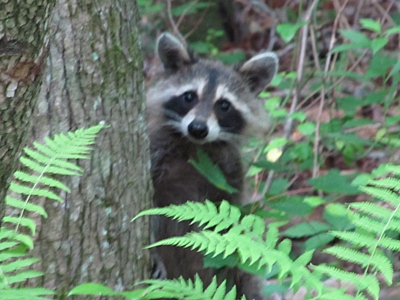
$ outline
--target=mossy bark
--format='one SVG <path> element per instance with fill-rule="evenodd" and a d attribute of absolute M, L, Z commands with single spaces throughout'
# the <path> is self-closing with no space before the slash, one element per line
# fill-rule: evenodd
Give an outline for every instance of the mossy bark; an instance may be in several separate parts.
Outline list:
<path fill-rule="evenodd" d="M 48 35 L 51 12 L 55 2 L 54 0 L 23 1 L 3 0 L 0 4 L 0 221 L 5 214 L 5 198 L 12 176 L 18 165 L 18 158 L 27 135 L 31 115 L 37 100 L 37 96 L 41 83 L 43 66 L 48 52 L 49 35 Z"/>
<path fill-rule="evenodd" d="M 91 126 L 102 122 L 110 126 L 101 132 L 90 161 L 78 161 L 85 171 L 83 177 L 68 179 L 67 184 L 73 192 L 63 195 L 64 203 L 43 202 L 50 218 L 40 220 L 34 252 L 41 260 L 39 268 L 45 273 L 42 284 L 58 293 L 57 299 L 63 299 L 71 288 L 85 282 L 103 283 L 115 290 L 131 290 L 135 282 L 148 278 L 149 268 L 149 253 L 142 248 L 149 243 L 149 223 L 147 219 L 141 219 L 133 223 L 129 222 L 136 214 L 150 205 L 152 189 L 149 173 L 149 156 L 144 113 L 145 105 L 142 72 L 142 59 L 137 25 L 139 18 L 135 1 L 127 0 L 108 1 L 104 0 L 58 0 L 54 10 L 53 18 L 50 24 L 50 54 L 46 62 L 44 77 L 33 119 L 31 130 L 31 139 L 41 141 L 47 136 Z"/>

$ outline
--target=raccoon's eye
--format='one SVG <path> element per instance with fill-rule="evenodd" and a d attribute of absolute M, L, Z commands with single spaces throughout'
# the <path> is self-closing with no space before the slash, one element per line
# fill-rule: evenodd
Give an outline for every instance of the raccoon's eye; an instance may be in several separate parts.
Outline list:
<path fill-rule="evenodd" d="M 224 99 L 220 99 L 220 100 L 216 102 L 217 107 L 221 110 L 221 111 L 226 112 L 231 108 L 231 104 L 228 100 Z"/>
<path fill-rule="evenodd" d="M 197 97 L 196 93 L 192 91 L 188 91 L 183 94 L 183 97 L 186 102 L 190 103 L 196 100 L 197 98 Z"/>

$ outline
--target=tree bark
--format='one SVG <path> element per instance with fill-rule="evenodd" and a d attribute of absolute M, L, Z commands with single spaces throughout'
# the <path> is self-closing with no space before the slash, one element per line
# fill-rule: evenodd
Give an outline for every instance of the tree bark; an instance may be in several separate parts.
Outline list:
<path fill-rule="evenodd" d="M 48 51 L 49 36 L 48 36 L 50 12 L 54 6 L 55 0 L 21 1 L 5 0 L 0 2 L 0 222 L 5 214 L 5 198 L 12 176 L 18 165 L 18 158 L 27 135 L 32 111 L 36 103 L 41 82 L 43 65 Z"/>
<path fill-rule="evenodd" d="M 116 290 L 131 290 L 135 282 L 148 278 L 150 265 L 148 252 L 142 249 L 149 243 L 149 219 L 141 219 L 133 224 L 129 221 L 139 212 L 149 207 L 152 193 L 147 135 L 145 131 L 144 98 L 144 88 L 142 74 L 142 58 L 140 50 L 136 1 L 126 0 L 80 0 L 58 0 L 54 10 L 53 20 L 50 24 L 51 31 L 50 50 L 38 103 L 34 112 L 31 133 L 32 140 L 42 141 L 45 136 L 53 136 L 57 133 L 84 128 L 103 122 L 110 126 L 101 132 L 90 161 L 79 161 L 85 171 L 81 178 L 67 179 L 67 184 L 73 192 L 61 196 L 66 200 L 63 204 L 46 201 L 45 206 L 50 218 L 40 220 L 34 252 L 35 256 L 41 257 L 40 269 L 45 273 L 42 285 L 58 292 L 57 299 L 63 299 L 71 288 L 85 282 L 103 283 Z"/>

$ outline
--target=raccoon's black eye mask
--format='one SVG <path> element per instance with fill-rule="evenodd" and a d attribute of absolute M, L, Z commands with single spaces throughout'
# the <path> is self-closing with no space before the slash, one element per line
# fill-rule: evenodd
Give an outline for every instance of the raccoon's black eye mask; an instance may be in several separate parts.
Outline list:
<path fill-rule="evenodd" d="M 215 108 L 216 109 L 221 111 L 222 112 L 228 112 L 231 108 L 232 106 L 230 102 L 226 99 L 222 98 L 217 101 L 214 106 Z"/>
<path fill-rule="evenodd" d="M 194 91 L 187 91 L 182 94 L 178 96 L 173 97 L 162 106 L 168 111 L 171 111 L 175 113 L 181 117 L 184 117 L 198 102 L 198 97 L 196 92 Z"/>

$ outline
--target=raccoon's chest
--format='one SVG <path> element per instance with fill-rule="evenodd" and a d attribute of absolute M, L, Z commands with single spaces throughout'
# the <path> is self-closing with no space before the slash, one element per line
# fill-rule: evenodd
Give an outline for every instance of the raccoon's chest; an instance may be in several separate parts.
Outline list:
<path fill-rule="evenodd" d="M 187 201 L 203 201 L 206 199 L 216 202 L 223 200 L 227 200 L 232 203 L 238 203 L 240 198 L 243 184 L 242 166 L 240 156 L 238 151 L 229 145 L 207 146 L 202 147 L 202 150 L 207 153 L 214 163 L 218 165 L 230 185 L 238 190 L 238 193 L 230 194 L 217 188 L 195 169 L 188 161 L 191 158 L 195 158 L 196 146 L 189 143 L 174 149 L 171 145 L 164 149 L 153 149 L 152 154 L 152 174 L 155 191 L 155 201 L 156 206 L 164 206 L 172 204 L 181 204 Z"/>

